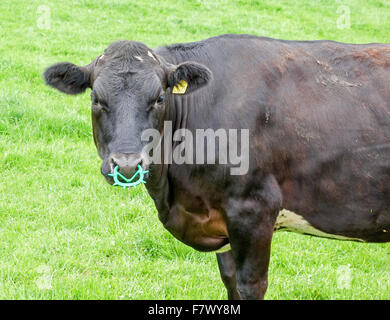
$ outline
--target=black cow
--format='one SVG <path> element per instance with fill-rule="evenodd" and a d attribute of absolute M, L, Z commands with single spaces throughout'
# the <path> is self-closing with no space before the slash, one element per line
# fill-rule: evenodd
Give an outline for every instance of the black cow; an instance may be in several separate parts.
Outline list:
<path fill-rule="evenodd" d="M 46 83 L 67 94 L 78 94 L 91 87 L 93 133 L 98 152 L 103 161 L 101 172 L 111 184 L 113 180 L 108 175 L 116 165 L 125 176 L 131 177 L 138 163 L 151 172 L 145 185 L 155 203 L 161 222 L 176 238 L 198 250 L 211 252 L 230 244 L 232 250 L 217 254 L 222 279 L 227 288 L 229 298 L 262 299 L 266 291 L 271 241 L 274 230 L 287 230 L 320 236 L 371 242 L 385 242 L 390 240 L 390 44 L 347 44 L 328 41 L 285 41 L 247 35 L 224 35 L 197 42 L 159 47 L 153 50 L 141 43 L 133 41 L 118 41 L 111 44 L 102 55 L 83 68 L 67 62 L 48 67 L 44 74 Z M 141 139 L 141 133 L 153 127 L 161 132 L 166 120 L 171 121 L 174 130 L 184 128 L 194 133 L 198 129 L 249 129 L 248 173 L 240 175 L 230 174 L 232 163 L 206 163 L 202 164 L 150 163 L 143 151 L 148 142 Z M 163 136 L 163 140 L 174 145 L 172 138 Z"/>

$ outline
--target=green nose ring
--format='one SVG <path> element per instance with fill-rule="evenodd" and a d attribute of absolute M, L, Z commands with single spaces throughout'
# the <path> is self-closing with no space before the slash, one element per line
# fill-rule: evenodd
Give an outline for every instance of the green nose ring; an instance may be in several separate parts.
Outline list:
<path fill-rule="evenodd" d="M 137 164 L 137 170 L 134 174 L 130 179 L 128 179 L 119 172 L 119 167 L 115 166 L 113 174 L 109 174 L 107 175 L 113 177 L 114 182 L 113 186 L 120 186 L 124 188 L 128 188 L 135 187 L 140 184 L 143 183 L 147 183 L 144 179 L 145 174 L 149 172 L 148 171 L 144 171 L 141 166 L 142 165 Z M 134 182 L 133 181 L 138 175 L 138 180 Z"/>

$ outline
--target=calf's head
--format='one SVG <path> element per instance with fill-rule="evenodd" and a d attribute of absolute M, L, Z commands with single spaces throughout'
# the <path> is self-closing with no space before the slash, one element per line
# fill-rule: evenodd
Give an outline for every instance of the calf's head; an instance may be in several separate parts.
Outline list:
<path fill-rule="evenodd" d="M 85 92 L 87 88 L 91 88 L 91 105 L 93 136 L 99 155 L 103 161 L 101 171 L 109 183 L 113 183 L 109 175 L 117 165 L 122 174 L 131 178 L 139 163 L 145 170 L 149 164 L 146 156 L 142 151 L 146 143 L 141 140 L 142 132 L 147 129 L 161 129 L 166 114 L 168 101 L 174 87 L 184 80 L 187 85 L 186 91 L 180 93 L 187 94 L 207 84 L 211 76 L 211 72 L 204 66 L 194 62 L 185 62 L 178 65 L 172 65 L 156 54 L 144 44 L 133 41 L 118 41 L 111 44 L 104 53 L 85 66 L 79 66 L 66 62 L 58 63 L 47 68 L 43 75 L 47 84 L 67 94 L 77 94 Z"/>

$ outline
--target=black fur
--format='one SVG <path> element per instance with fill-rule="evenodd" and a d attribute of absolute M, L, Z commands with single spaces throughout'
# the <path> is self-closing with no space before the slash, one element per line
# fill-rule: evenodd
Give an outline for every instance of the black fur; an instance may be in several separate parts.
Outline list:
<path fill-rule="evenodd" d="M 168 85 L 171 89 L 178 83 L 182 80 L 184 80 L 188 83 L 188 87 L 187 92 L 189 93 L 198 89 L 202 87 L 207 84 L 210 80 L 212 75 L 211 71 L 205 66 L 195 62 L 185 62 L 178 65 L 177 68 L 168 74 Z"/>
<path fill-rule="evenodd" d="M 46 83 L 62 92 L 69 94 L 78 94 L 84 92 L 90 85 L 90 79 L 89 74 L 86 68 L 77 66 L 71 63 L 64 62 L 53 65 L 46 69 L 43 75 Z"/>

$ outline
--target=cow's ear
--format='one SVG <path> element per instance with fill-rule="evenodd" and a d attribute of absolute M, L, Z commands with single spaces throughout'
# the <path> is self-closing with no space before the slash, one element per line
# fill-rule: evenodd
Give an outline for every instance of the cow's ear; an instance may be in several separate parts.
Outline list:
<path fill-rule="evenodd" d="M 61 62 L 53 65 L 46 69 L 43 75 L 46 83 L 47 84 L 67 94 L 78 94 L 83 92 L 89 87 L 91 87 L 90 78 L 90 71 L 88 67 L 82 67 L 66 62 Z"/>
<path fill-rule="evenodd" d="M 210 81 L 212 74 L 210 70 L 205 66 L 195 62 L 185 62 L 178 65 L 171 69 L 168 73 L 168 85 L 172 90 L 172 94 L 184 94 L 192 92 L 206 85 Z"/>

